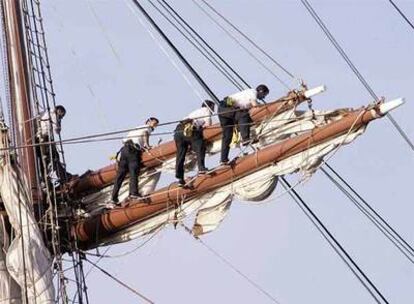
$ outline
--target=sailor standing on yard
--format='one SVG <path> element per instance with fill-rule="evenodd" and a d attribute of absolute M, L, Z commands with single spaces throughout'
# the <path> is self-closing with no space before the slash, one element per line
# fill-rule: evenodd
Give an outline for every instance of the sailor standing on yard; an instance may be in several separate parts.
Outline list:
<path fill-rule="evenodd" d="M 118 194 L 123 181 L 129 172 L 129 198 L 136 198 L 140 197 L 138 190 L 138 177 L 141 164 L 141 155 L 143 150 L 150 149 L 149 138 L 154 129 L 158 125 L 159 121 L 156 117 L 150 117 L 146 122 L 146 124 L 135 129 L 129 132 L 123 140 L 124 145 L 117 154 L 117 158 L 120 154 L 120 158 L 118 164 L 118 169 L 112 193 L 112 199 L 113 203 L 119 203 Z"/>
<path fill-rule="evenodd" d="M 261 84 L 255 89 L 248 89 L 225 97 L 220 103 L 218 112 L 219 114 L 219 120 L 223 130 L 222 134 L 221 165 L 227 165 L 229 161 L 228 157 L 230 149 L 230 144 L 232 139 L 234 128 L 237 124 L 237 128 L 240 132 L 242 139 L 242 145 L 246 146 L 251 143 L 250 136 L 250 126 L 252 122 L 249 111 L 252 107 L 257 106 L 257 99 L 263 99 L 268 95 L 269 91 L 266 85 Z"/>
<path fill-rule="evenodd" d="M 205 174 L 208 170 L 205 166 L 205 161 L 206 147 L 203 135 L 203 129 L 206 127 L 211 125 L 212 121 L 211 116 L 214 111 L 215 105 L 213 101 L 205 100 L 200 108 L 195 110 L 185 117 L 185 119 L 179 123 L 175 130 L 174 137 L 177 149 L 176 160 L 176 177 L 180 186 L 185 185 L 184 176 L 184 167 L 186 154 L 190 146 L 197 156 L 197 161 L 199 174 Z"/>

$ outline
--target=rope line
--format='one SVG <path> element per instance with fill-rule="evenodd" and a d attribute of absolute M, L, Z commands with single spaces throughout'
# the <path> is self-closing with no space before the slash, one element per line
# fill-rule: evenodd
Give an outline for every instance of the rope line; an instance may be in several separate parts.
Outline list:
<path fill-rule="evenodd" d="M 325 34 L 326 36 L 334 46 L 351 69 L 359 80 L 363 85 L 371 96 L 375 101 L 379 101 L 380 99 L 353 63 L 344 50 L 331 33 L 325 24 L 320 17 L 307 0 L 300 0 L 301 2 L 311 15 L 315 21 L 319 26 Z M 414 152 L 414 144 L 398 123 L 389 112 L 386 115 L 396 129 L 412 150 Z"/>
<path fill-rule="evenodd" d="M 218 104 L 219 100 L 218 98 L 210 88 L 199 75 L 172 42 L 162 30 L 156 23 L 153 18 L 149 15 L 142 5 L 136 0 L 131 0 L 135 5 L 138 8 L 148 21 L 156 30 L 159 34 L 174 52 L 178 56 L 181 61 L 186 67 L 201 86 L 215 103 Z"/>
<path fill-rule="evenodd" d="M 202 245 L 211 253 L 215 256 L 227 266 L 235 272 L 244 279 L 252 286 L 257 290 L 260 292 L 273 302 L 276 303 L 280 304 L 280 302 L 273 296 L 268 292 L 265 290 L 257 283 L 235 266 L 227 259 L 223 256 L 216 250 L 209 246 L 206 242 L 199 238 L 194 236 L 191 231 L 191 229 L 186 226 L 182 223 L 181 224 L 187 233 L 188 232 L 197 241 Z"/>
<path fill-rule="evenodd" d="M 238 45 L 252 58 L 261 66 L 267 71 L 281 84 L 287 89 L 289 90 L 290 89 L 289 85 L 285 82 L 262 61 L 253 53 L 249 50 L 230 32 L 225 28 L 216 20 L 214 18 L 208 11 L 197 2 L 195 0 L 191 0 L 207 17 L 223 31 Z"/>
<path fill-rule="evenodd" d="M 179 15 L 175 9 L 169 5 L 167 1 L 163 0 L 156 0 L 159 2 L 161 1 L 165 6 L 163 7 L 166 7 L 187 27 L 201 42 L 203 44 L 224 64 L 226 68 L 227 68 L 246 86 L 250 88 L 251 87 L 244 78 L 240 76 L 240 75 L 222 56 L 203 38 L 185 19 Z"/>
<path fill-rule="evenodd" d="M 414 264 L 413 258 L 405 251 L 406 249 L 399 241 L 395 236 L 391 234 L 389 230 L 387 230 L 385 226 L 366 209 L 337 181 L 325 170 L 322 167 L 321 169 L 327 177 L 346 197 L 360 210 L 362 214 L 366 216 L 379 231 L 404 255 L 410 262 Z"/>
<path fill-rule="evenodd" d="M 322 236 L 327 240 L 329 244 L 335 251 L 357 278 L 378 304 L 381 304 L 381 300 L 385 303 L 389 303 L 386 299 L 374 284 L 367 276 L 339 242 L 311 209 L 293 188 L 289 192 L 292 198 L 295 202 L 305 214 L 311 221 L 314 226 L 320 231 Z M 282 176 L 281 181 L 282 186 L 287 189 L 291 186 L 286 179 Z"/>
<path fill-rule="evenodd" d="M 325 166 L 350 190 L 355 197 L 352 196 L 350 192 L 349 192 L 336 181 L 332 175 L 323 168 L 321 168 L 322 172 L 329 177 L 331 181 L 335 183 L 341 190 L 345 194 L 354 202 L 367 213 L 386 230 L 389 235 L 394 239 L 414 258 L 414 250 L 412 246 L 389 224 L 367 201 L 337 172 L 334 168 L 327 163 L 325 163 Z M 357 197 L 361 203 L 360 203 L 354 198 Z M 364 208 L 362 204 L 366 206 Z"/>
<path fill-rule="evenodd" d="M 243 32 L 231 22 L 209 3 L 204 0 L 200 0 L 208 7 L 218 16 L 223 20 L 232 28 L 237 32 L 250 43 L 265 56 L 270 60 L 279 68 L 289 76 L 290 78 L 295 79 L 296 77 L 281 64 L 273 57 L 261 47 L 254 41 L 250 38 Z"/>
<path fill-rule="evenodd" d="M 212 64 L 222 75 L 240 90 L 243 88 L 238 81 L 238 80 L 233 77 L 233 75 L 223 68 L 219 61 L 206 47 L 204 42 L 197 39 L 196 31 L 191 31 L 192 28 L 175 12 L 165 1 L 156 0 L 167 12 L 175 21 L 178 24 L 176 24 L 166 15 L 162 12 L 160 8 L 155 5 L 152 0 L 147 0 L 168 22 L 189 42 L 200 54 L 206 58 L 208 62 Z M 181 26 L 182 30 L 178 27 Z M 182 32 L 185 31 L 186 33 Z"/>
<path fill-rule="evenodd" d="M 394 3 L 394 1 L 390 0 L 389 1 L 395 9 L 408 24 L 414 31 L 414 25 L 403 12 L 397 5 L 397 4 Z"/>
<path fill-rule="evenodd" d="M 107 271 L 101 267 L 96 264 L 98 263 L 95 263 L 87 258 L 85 258 L 88 262 L 103 273 L 110 278 L 116 282 L 120 285 L 124 287 L 131 292 L 148 303 L 154 304 L 154 302 L 150 299 L 139 292 L 135 289 L 131 287 Z"/>

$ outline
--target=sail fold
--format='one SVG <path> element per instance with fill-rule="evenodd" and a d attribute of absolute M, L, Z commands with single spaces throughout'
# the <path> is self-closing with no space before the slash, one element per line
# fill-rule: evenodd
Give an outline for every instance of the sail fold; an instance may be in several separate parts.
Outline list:
<path fill-rule="evenodd" d="M 9 235 L 6 228 L 6 221 L 5 216 L 1 215 L 0 218 L 0 304 L 18 304 L 22 303 L 21 298 L 21 291 L 19 286 L 10 275 L 6 265 L 6 254 L 9 248 Z"/>
<path fill-rule="evenodd" d="M 9 221 L 14 233 L 14 237 L 7 249 L 5 260 L 8 274 L 15 280 L 20 287 L 22 294 L 27 296 L 29 303 L 54 303 L 54 290 L 52 272 L 52 260 L 48 251 L 43 241 L 41 232 L 34 217 L 30 202 L 28 183 L 23 177 L 21 170 L 18 166 L 15 161 L 11 161 L 9 151 L 7 148 L 8 141 L 7 134 L 3 129 L 2 135 L 1 148 L 6 148 L 1 156 L 0 169 L 0 192 L 1 198 L 4 204 Z"/>
<path fill-rule="evenodd" d="M 148 234 L 152 233 L 170 223 L 176 223 L 183 220 L 191 215 L 195 215 L 193 230 L 194 235 L 198 236 L 213 231 L 218 228 L 220 224 L 228 213 L 234 198 L 240 201 L 246 201 L 254 204 L 268 198 L 276 188 L 279 176 L 297 172 L 302 174 L 301 180 L 305 180 L 311 176 L 321 164 L 327 155 L 334 152 L 340 147 L 351 142 L 366 130 L 362 128 L 349 130 L 349 132 L 312 147 L 304 151 L 290 156 L 280 161 L 237 180 L 230 180 L 228 184 L 208 193 L 187 201 L 178 207 L 172 205 L 163 212 L 142 221 L 138 222 L 102 241 L 101 245 L 123 242 Z M 265 121 L 253 129 L 260 141 L 254 145 L 257 150 L 310 131 L 317 127 L 321 127 L 340 119 L 348 112 L 347 110 L 325 111 L 311 111 L 301 112 L 292 109 Z M 209 148 L 210 155 L 219 152 L 218 148 L 221 144 L 220 140 L 216 140 Z"/>

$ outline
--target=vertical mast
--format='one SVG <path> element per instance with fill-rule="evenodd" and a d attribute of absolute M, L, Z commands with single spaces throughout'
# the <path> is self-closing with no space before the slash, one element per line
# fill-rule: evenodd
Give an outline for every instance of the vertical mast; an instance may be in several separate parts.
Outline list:
<path fill-rule="evenodd" d="M 24 28 L 22 24 L 21 5 L 20 0 L 2 0 L 4 11 L 6 40 L 8 61 L 8 69 L 10 86 L 12 125 L 15 136 L 15 140 L 14 144 L 17 146 L 29 146 L 34 144 L 34 137 L 29 88 L 29 78 L 27 68 L 27 62 L 24 35 Z M 32 197 L 36 199 L 35 191 L 37 188 L 36 176 L 34 147 L 26 147 L 17 150 L 20 162 L 31 189 Z"/>

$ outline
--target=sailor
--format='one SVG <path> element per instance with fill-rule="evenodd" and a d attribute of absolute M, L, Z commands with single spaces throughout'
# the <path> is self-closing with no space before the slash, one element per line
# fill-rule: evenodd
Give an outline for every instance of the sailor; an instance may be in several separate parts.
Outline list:
<path fill-rule="evenodd" d="M 40 135 L 44 138 L 50 139 L 48 138 L 52 137 L 49 135 L 52 129 L 58 134 L 60 134 L 61 130 L 61 121 L 66 114 L 66 109 L 61 105 L 57 105 L 54 110 L 50 111 L 51 112 L 47 111 L 43 112 L 40 116 Z"/>
<path fill-rule="evenodd" d="M 261 84 L 255 89 L 248 89 L 225 97 L 220 103 L 218 112 L 219 114 L 219 119 L 223 132 L 222 138 L 221 159 L 220 165 L 227 165 L 229 161 L 228 157 L 230 149 L 230 145 L 232 138 L 235 125 L 240 132 L 242 139 L 242 145 L 246 146 L 251 143 L 250 134 L 250 126 L 252 122 L 249 112 L 251 108 L 258 105 L 257 99 L 263 100 L 268 95 L 269 91 L 266 85 Z"/>
<path fill-rule="evenodd" d="M 206 100 L 202 103 L 201 108 L 195 110 L 185 117 L 184 120 L 179 123 L 175 130 L 174 137 L 177 150 L 176 159 L 176 177 L 180 186 L 185 186 L 184 175 L 184 167 L 186 154 L 190 146 L 196 154 L 199 174 L 205 174 L 208 170 L 205 166 L 205 162 L 206 146 L 203 135 L 203 129 L 206 127 L 211 125 L 212 121 L 211 116 L 214 112 L 215 105 L 213 101 Z"/>
<path fill-rule="evenodd" d="M 150 149 L 149 138 L 155 127 L 159 124 L 159 120 L 154 117 L 147 118 L 146 124 L 135 129 L 129 132 L 123 140 L 123 146 L 116 155 L 120 155 L 117 174 L 112 193 L 112 199 L 113 203 L 119 203 L 118 194 L 123 181 L 129 172 L 129 198 L 136 198 L 140 197 L 138 190 L 138 177 L 141 164 L 141 157 L 142 151 Z"/>
<path fill-rule="evenodd" d="M 65 181 L 71 177 L 71 175 L 65 169 L 59 158 L 59 154 L 55 143 L 49 143 L 54 141 L 53 130 L 56 134 L 60 134 L 61 130 L 61 121 L 66 114 L 66 109 L 62 105 L 58 105 L 51 111 L 46 111 L 40 114 L 39 125 L 37 136 L 40 143 L 43 143 L 38 150 L 38 152 L 45 160 L 48 167 L 48 171 L 52 171 L 53 166 L 56 174 L 60 181 Z M 49 151 L 49 147 L 51 148 Z"/>

